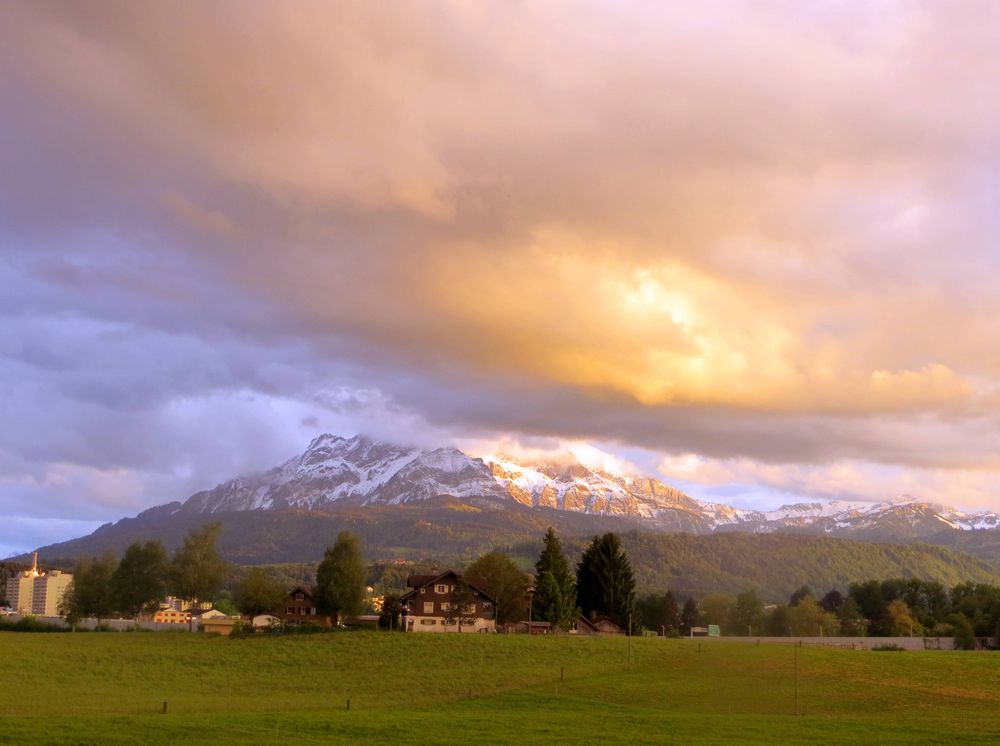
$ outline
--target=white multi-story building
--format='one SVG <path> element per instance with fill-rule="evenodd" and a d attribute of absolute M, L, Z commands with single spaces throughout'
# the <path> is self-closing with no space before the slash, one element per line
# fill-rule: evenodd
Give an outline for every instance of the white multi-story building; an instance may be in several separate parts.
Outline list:
<path fill-rule="evenodd" d="M 37 566 L 37 553 L 35 553 L 32 569 L 19 572 L 8 578 L 6 586 L 6 595 L 8 604 L 16 613 L 25 614 L 32 614 L 34 582 L 40 575 Z"/>
<path fill-rule="evenodd" d="M 17 613 L 44 616 L 59 616 L 59 604 L 72 582 L 73 575 L 56 570 L 45 573 L 39 571 L 37 561 L 37 553 L 34 554 L 32 568 L 18 573 L 7 580 L 6 591 L 8 603 Z"/>
<path fill-rule="evenodd" d="M 34 580 L 32 603 L 32 614 L 39 616 L 59 616 L 59 605 L 71 585 L 73 578 L 72 574 L 64 573 L 58 570 L 52 570 L 37 576 Z"/>

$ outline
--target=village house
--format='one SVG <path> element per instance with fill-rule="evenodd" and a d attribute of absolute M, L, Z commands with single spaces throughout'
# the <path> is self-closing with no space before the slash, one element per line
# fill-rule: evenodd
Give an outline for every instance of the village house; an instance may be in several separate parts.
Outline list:
<path fill-rule="evenodd" d="M 188 624 L 191 620 L 191 615 L 189 611 L 181 611 L 174 608 L 166 607 L 158 610 L 152 617 L 152 621 L 156 623 L 183 624 Z"/>
<path fill-rule="evenodd" d="M 275 610 L 274 615 L 278 617 L 286 624 L 299 625 L 312 624 L 331 627 L 331 620 L 329 616 L 319 615 L 316 601 L 310 590 L 301 586 L 298 586 L 289 591 L 283 606 L 280 610 Z"/>
<path fill-rule="evenodd" d="M 411 590 L 401 597 L 403 630 L 410 632 L 495 632 L 495 600 L 485 591 L 485 583 L 482 579 L 462 576 L 450 570 L 434 575 L 411 575 L 407 580 L 407 585 Z"/>
<path fill-rule="evenodd" d="M 627 631 L 625 628 L 606 616 L 600 615 L 595 615 L 589 619 L 584 616 L 580 616 L 574 624 L 570 632 L 581 636 L 598 635 L 608 636 L 609 635 L 625 635 Z"/>
<path fill-rule="evenodd" d="M 231 636 L 235 623 L 239 620 L 222 614 L 219 616 L 205 617 L 200 624 L 200 631 L 207 634 L 217 634 L 221 636 Z"/>

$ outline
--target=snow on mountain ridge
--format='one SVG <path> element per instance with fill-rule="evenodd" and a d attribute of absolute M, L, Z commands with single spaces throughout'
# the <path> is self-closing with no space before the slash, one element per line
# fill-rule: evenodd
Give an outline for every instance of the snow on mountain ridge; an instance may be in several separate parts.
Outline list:
<path fill-rule="evenodd" d="M 1000 516 L 991 512 L 969 513 L 904 495 L 879 502 L 845 501 L 814 501 L 790 504 L 765 512 L 700 501 L 648 475 L 610 472 L 567 460 L 526 463 L 503 453 L 474 458 L 452 447 L 429 449 L 381 442 L 359 435 L 348 438 L 326 434 L 314 438 L 303 453 L 264 473 L 239 477 L 190 497 L 181 510 L 200 513 L 297 508 L 318 511 L 342 500 L 354 504 L 403 504 L 443 495 L 465 500 L 486 500 L 501 507 L 510 500 L 530 507 L 630 518 L 659 529 L 705 533 L 725 529 L 767 533 L 790 529 L 827 533 L 894 530 L 921 535 L 951 529 L 1000 528 Z"/>

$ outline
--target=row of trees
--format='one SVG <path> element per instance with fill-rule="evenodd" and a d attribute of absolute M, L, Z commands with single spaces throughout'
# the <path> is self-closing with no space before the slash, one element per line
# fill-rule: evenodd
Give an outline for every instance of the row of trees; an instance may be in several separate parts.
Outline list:
<path fill-rule="evenodd" d="M 693 625 L 719 624 L 724 634 L 739 635 L 810 636 L 862 635 L 881 636 L 955 636 L 969 644 L 977 637 L 1000 637 L 1000 588 L 984 584 L 964 583 L 947 590 L 939 582 L 914 579 L 891 579 L 882 581 L 874 580 L 851 584 L 846 595 L 837 590 L 831 590 L 818 600 L 807 585 L 796 590 L 785 604 L 766 606 L 753 590 L 734 596 L 718 593 L 706 595 L 699 603 L 689 596 L 680 610 L 673 593 L 647 595 L 637 603 L 640 620 L 645 627 L 670 633 L 687 634 Z"/>
<path fill-rule="evenodd" d="M 92 617 L 100 620 L 118 616 L 133 618 L 157 610 L 165 596 L 171 595 L 190 600 L 213 599 L 227 578 L 229 566 L 219 555 L 215 547 L 222 525 L 213 522 L 189 533 L 171 559 L 162 544 L 155 540 L 129 545 L 120 561 L 110 551 L 98 557 L 81 558 L 73 571 L 73 581 L 62 600 L 60 611 L 72 625 L 82 618 Z"/>
<path fill-rule="evenodd" d="M 466 568 L 466 576 L 481 578 L 485 583 L 487 592 L 496 600 L 496 621 L 498 625 L 520 622 L 529 617 L 536 621 L 546 621 L 559 628 L 569 629 L 581 614 L 606 616 L 623 626 L 627 625 L 635 612 L 635 581 L 628 559 L 622 548 L 617 534 L 611 533 L 593 538 L 573 573 L 554 529 L 549 528 L 543 540 L 543 547 L 535 564 L 533 577 L 519 568 L 515 562 L 499 551 L 487 552 Z"/>

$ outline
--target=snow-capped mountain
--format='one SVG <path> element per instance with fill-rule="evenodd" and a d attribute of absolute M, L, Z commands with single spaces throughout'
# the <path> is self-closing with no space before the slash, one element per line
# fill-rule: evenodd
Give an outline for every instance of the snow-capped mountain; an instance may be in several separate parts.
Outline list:
<path fill-rule="evenodd" d="M 894 533 L 917 536 L 924 536 L 950 529 L 957 530 L 991 529 L 1000 527 L 1000 515 L 991 511 L 968 513 L 937 503 L 922 501 L 909 495 L 902 495 L 882 502 L 838 501 L 801 503 L 783 506 L 776 510 L 758 514 L 753 520 L 759 524 L 758 531 L 783 530 L 806 528 L 812 532 L 835 533 L 845 532 L 864 533 Z"/>
<path fill-rule="evenodd" d="M 552 463 L 522 464 L 513 458 L 502 454 L 485 458 L 494 478 L 514 500 L 524 505 L 600 515 L 611 515 L 634 518 L 662 529 L 702 533 L 711 531 L 717 523 L 735 519 L 739 512 L 727 506 L 699 502 L 677 489 L 648 476 L 634 475 L 624 476 L 589 468 L 579 463 L 559 464 Z"/>
<path fill-rule="evenodd" d="M 292 508 L 315 510 L 341 501 L 360 504 L 398 504 L 443 495 L 465 498 L 486 498 L 503 499 L 507 497 L 482 460 L 472 458 L 454 448 L 422 449 L 377 442 L 361 435 L 347 439 L 331 435 L 321 435 L 313 440 L 304 453 L 261 475 L 239 477 L 193 496 L 182 506 L 184 511 L 203 513 L 234 511 L 287 509 Z"/>
<path fill-rule="evenodd" d="M 239 477 L 192 496 L 182 506 L 172 505 L 171 512 L 202 513 L 291 509 L 320 510 L 339 504 L 364 505 L 399 505 L 445 496 L 502 509 L 512 501 L 528 507 L 603 516 L 623 517 L 655 529 L 696 533 L 736 530 L 760 533 L 793 532 L 921 537 L 951 530 L 1000 527 L 1000 515 L 992 512 L 971 513 L 905 496 L 879 503 L 838 501 L 798 503 L 767 512 L 737 509 L 726 505 L 699 501 L 650 476 L 617 474 L 587 467 L 577 461 L 527 463 L 502 453 L 476 459 L 454 448 L 423 449 L 375 441 L 363 436 L 348 438 L 323 434 L 312 441 L 305 452 L 262 474 Z"/>

